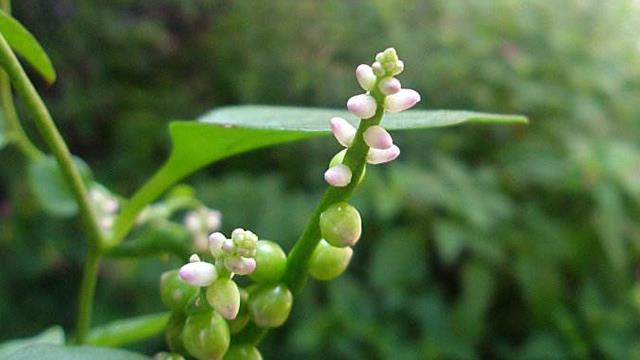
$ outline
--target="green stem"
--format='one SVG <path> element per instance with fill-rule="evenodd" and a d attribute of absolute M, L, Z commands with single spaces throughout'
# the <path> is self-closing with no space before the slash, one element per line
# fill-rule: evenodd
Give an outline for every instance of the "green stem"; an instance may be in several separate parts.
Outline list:
<path fill-rule="evenodd" d="M 13 100 L 10 81 L 8 75 L 0 70 L 0 107 L 4 110 L 5 122 L 7 126 L 7 136 L 10 142 L 14 142 L 21 152 L 29 159 L 33 161 L 43 156 L 42 152 L 30 141 L 19 121 Z M 9 0 L 0 0 L 0 8 L 6 13 L 11 14 L 11 5 Z"/>
<path fill-rule="evenodd" d="M 100 259 L 100 255 L 97 251 L 97 249 L 90 249 L 85 260 L 79 294 L 77 311 L 75 341 L 78 344 L 82 344 L 86 342 L 89 333 L 91 320 L 92 310 Z"/>
<path fill-rule="evenodd" d="M 22 99 L 35 122 L 38 129 L 47 143 L 57 161 L 59 166 L 66 181 L 70 186 L 77 204 L 88 235 L 89 249 L 80 291 L 80 297 L 78 307 L 78 342 L 82 343 L 86 337 L 86 333 L 90 323 L 90 318 L 100 253 L 103 242 L 103 236 L 87 195 L 87 191 L 79 172 L 73 161 L 68 148 L 51 117 L 43 101 L 28 78 L 21 65 L 2 34 L 0 34 L 0 63 L 12 81 L 17 93 Z"/>
<path fill-rule="evenodd" d="M 288 255 L 287 268 L 285 275 L 285 281 L 295 297 L 302 290 L 307 276 L 309 261 L 314 250 L 321 238 L 319 223 L 320 215 L 329 207 L 337 202 L 346 201 L 351 195 L 356 187 L 365 167 L 369 146 L 364 142 L 363 134 L 370 126 L 377 125 L 381 122 L 384 112 L 383 102 L 385 97 L 377 92 L 371 92 L 377 103 L 377 111 L 372 118 L 361 121 L 352 145 L 347 151 L 343 163 L 352 170 L 352 182 L 344 187 L 330 187 L 325 193 L 306 225 L 301 235 Z"/>

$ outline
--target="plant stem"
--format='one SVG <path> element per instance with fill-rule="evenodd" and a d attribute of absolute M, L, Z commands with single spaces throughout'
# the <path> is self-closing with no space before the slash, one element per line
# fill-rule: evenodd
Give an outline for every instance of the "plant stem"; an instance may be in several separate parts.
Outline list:
<path fill-rule="evenodd" d="M 86 342 L 89 333 L 94 296 L 100 259 L 100 255 L 96 249 L 89 249 L 84 265 L 83 272 L 78 299 L 75 340 L 76 343 L 81 344 Z"/>
<path fill-rule="evenodd" d="M 371 92 L 377 103 L 377 109 L 375 114 L 372 118 L 361 121 L 352 145 L 347 151 L 343 163 L 352 170 L 352 181 L 346 187 L 331 187 L 327 189 L 320 202 L 314 211 L 301 235 L 288 255 L 287 268 L 285 275 L 285 281 L 295 297 L 302 289 L 306 280 L 309 261 L 314 250 L 321 238 L 319 223 L 320 215 L 330 206 L 338 202 L 347 200 L 357 186 L 366 164 L 366 160 L 369 149 L 363 138 L 363 134 L 366 129 L 381 122 L 384 111 L 384 96 L 378 92 Z"/>
<path fill-rule="evenodd" d="M 47 143 L 58 163 L 64 178 L 71 188 L 87 232 L 89 248 L 83 278 L 81 285 L 78 307 L 78 342 L 83 343 L 90 323 L 90 318 L 100 253 L 103 242 L 103 236 L 87 195 L 87 191 L 79 172 L 73 161 L 68 148 L 51 117 L 43 101 L 28 78 L 21 65 L 2 34 L 0 34 L 0 64 L 4 69 L 13 83 L 17 93 L 21 97 L 34 120 L 38 129 Z"/>
<path fill-rule="evenodd" d="M 0 71 L 0 106 L 4 112 L 4 116 L 7 127 L 7 136 L 10 142 L 14 142 L 21 152 L 29 159 L 33 161 L 43 156 L 42 152 L 30 141 L 19 121 L 13 100 L 10 81 L 8 75 L 4 71 Z M 11 14 L 11 5 L 9 0 L 0 0 L 0 8 L 6 13 Z"/>

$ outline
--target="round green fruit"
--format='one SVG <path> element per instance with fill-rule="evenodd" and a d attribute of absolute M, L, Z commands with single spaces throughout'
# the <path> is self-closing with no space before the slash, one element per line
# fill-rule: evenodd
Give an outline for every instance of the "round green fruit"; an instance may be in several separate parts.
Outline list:
<path fill-rule="evenodd" d="M 255 256 L 256 264 L 256 269 L 249 276 L 254 282 L 265 284 L 271 284 L 279 282 L 283 276 L 286 268 L 287 257 L 285 253 L 277 243 L 266 240 L 261 240 L 257 242 L 257 248 Z"/>
<path fill-rule="evenodd" d="M 228 348 L 230 343 L 230 335 L 228 326 L 225 320 L 216 311 L 208 311 L 191 315 L 187 318 L 182 335 L 184 345 L 188 353 L 198 359 L 205 360 L 217 360 L 222 359 Z"/>
<path fill-rule="evenodd" d="M 261 360 L 263 359 L 259 351 L 255 346 L 247 345 L 240 345 L 236 346 L 232 346 L 228 351 L 223 360 Z"/>
<path fill-rule="evenodd" d="M 332 205 L 320 215 L 320 228 L 322 236 L 329 244 L 337 247 L 354 246 L 360 238 L 362 229 L 361 218 L 359 213 L 356 208 L 345 202 L 341 202 Z"/>
<path fill-rule="evenodd" d="M 271 328 L 281 326 L 287 319 L 290 313 L 293 301 L 293 296 L 285 284 L 274 286 L 263 286 L 250 296 L 249 303 L 249 312 L 253 320 L 258 326 Z"/>
<path fill-rule="evenodd" d="M 353 254 L 353 250 L 349 247 L 335 247 L 331 245 L 324 240 L 321 240 L 315 249 L 311 257 L 309 265 L 309 272 L 314 279 L 325 281 L 334 279 L 341 275 L 347 268 Z"/>
<path fill-rule="evenodd" d="M 177 270 L 172 270 L 162 273 L 161 278 L 160 287 L 161 299 L 164 305 L 173 311 L 183 311 L 185 307 L 189 302 L 198 292 L 198 288 L 191 285 L 183 281 L 180 277 Z"/>

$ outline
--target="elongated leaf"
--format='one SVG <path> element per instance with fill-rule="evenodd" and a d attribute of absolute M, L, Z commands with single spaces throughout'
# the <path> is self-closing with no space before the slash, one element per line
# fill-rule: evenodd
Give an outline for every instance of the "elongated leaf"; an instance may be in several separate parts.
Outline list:
<path fill-rule="evenodd" d="M 67 347 L 58 345 L 40 344 L 23 348 L 6 359 L 9 360 L 99 360 L 149 360 L 150 358 L 146 356 L 127 351 L 115 349 L 85 346 L 73 346 Z"/>
<path fill-rule="evenodd" d="M 171 155 L 165 164 L 140 190 L 123 209 L 116 225 L 116 230 L 113 242 L 119 241 L 133 224 L 135 217 L 142 208 L 154 200 L 176 182 L 199 169 L 216 161 L 241 153 L 260 148 L 330 134 L 328 120 L 334 116 L 341 116 L 355 124 L 357 120 L 346 111 L 327 109 L 263 106 L 237 106 L 222 108 L 208 113 L 195 122 L 176 121 L 171 123 L 170 132 L 173 145 Z M 510 123 L 523 124 L 528 121 L 525 117 L 519 116 L 488 114 L 465 111 L 408 111 L 397 114 L 391 114 L 385 118 L 385 127 L 391 130 L 405 130 L 448 126 L 466 123 Z"/>
<path fill-rule="evenodd" d="M 171 314 L 166 312 L 156 314 L 147 315 L 116 321 L 106 325 L 93 329 L 89 336 L 88 343 L 91 345 L 117 347 L 127 344 L 132 343 L 150 338 L 159 334 L 164 330 L 170 315 Z"/>
<path fill-rule="evenodd" d="M 44 210 L 53 216 L 67 217 L 75 215 L 78 211 L 77 204 L 69 186 L 66 182 L 55 159 L 51 157 L 43 157 L 29 165 L 29 181 L 34 194 L 36 198 Z M 74 156 L 74 160 L 79 169 L 82 176 L 86 183 L 91 182 L 91 171 L 84 161 Z"/>
<path fill-rule="evenodd" d="M 65 341 L 65 337 L 64 330 L 59 326 L 54 326 L 35 336 L 28 338 L 15 339 L 0 344 L 0 359 L 8 359 L 10 355 L 23 348 L 37 344 L 44 344 L 63 345 Z"/>
<path fill-rule="evenodd" d="M 30 65 L 34 67 L 49 84 L 53 83 L 56 78 L 56 74 L 52 64 L 46 53 L 33 35 L 14 18 L 0 10 L 0 32 L 5 38 L 7 42 L 15 52 L 22 56 Z"/>

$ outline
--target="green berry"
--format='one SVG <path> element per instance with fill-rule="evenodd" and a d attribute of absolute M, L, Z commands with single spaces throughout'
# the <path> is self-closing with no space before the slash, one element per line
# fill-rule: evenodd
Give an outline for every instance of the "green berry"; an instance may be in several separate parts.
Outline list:
<path fill-rule="evenodd" d="M 341 275 L 346 269 L 354 251 L 349 247 L 334 247 L 324 240 L 321 240 L 312 254 L 309 265 L 309 272 L 315 279 L 324 281 L 333 279 Z"/>
<path fill-rule="evenodd" d="M 287 259 L 286 254 L 278 244 L 274 242 L 266 240 L 261 240 L 257 242 L 257 249 L 255 257 L 256 265 L 255 271 L 248 276 L 257 283 L 270 284 L 276 283 L 280 281 L 285 272 Z"/>
<path fill-rule="evenodd" d="M 182 355 L 175 353 L 174 353 L 161 352 L 154 355 L 153 360 L 185 360 L 185 359 Z"/>
<path fill-rule="evenodd" d="M 183 311 L 185 307 L 189 302 L 198 292 L 198 288 L 191 285 L 183 281 L 180 277 L 177 270 L 173 270 L 162 273 L 161 277 L 160 289 L 161 295 L 161 299 L 164 305 L 173 311 Z"/>
<path fill-rule="evenodd" d="M 251 345 L 239 345 L 235 346 L 232 346 L 227 353 L 224 358 L 224 360 L 261 360 L 263 359 L 260 353 L 256 347 Z"/>
<path fill-rule="evenodd" d="M 282 325 L 287 319 L 291 310 L 293 299 L 292 295 L 288 288 L 283 284 L 275 286 L 265 286 L 260 288 L 250 296 L 249 303 L 249 310 L 251 317 L 256 324 L 261 327 L 277 327 Z"/>
<path fill-rule="evenodd" d="M 232 280 L 228 278 L 220 278 L 207 288 L 206 295 L 207 300 L 210 305 L 227 320 L 235 319 L 238 313 L 240 306 L 240 293 L 237 284 Z"/>
<path fill-rule="evenodd" d="M 344 149 L 333 156 L 333 157 L 330 161 L 329 168 L 330 168 L 336 165 L 341 164 L 343 163 L 345 155 L 346 155 L 347 149 Z M 365 176 L 366 172 L 366 166 L 365 166 L 358 181 L 359 185 L 363 180 Z"/>
<path fill-rule="evenodd" d="M 328 243 L 334 246 L 339 247 L 351 246 L 355 245 L 360 238 L 362 229 L 360 213 L 354 207 L 345 202 L 341 202 L 332 205 L 320 215 L 320 228 L 322 236 Z"/>
<path fill-rule="evenodd" d="M 228 348 L 230 343 L 230 335 L 228 326 L 225 320 L 216 311 L 208 311 L 191 315 L 187 318 L 182 335 L 184 345 L 188 353 L 198 359 L 205 360 L 217 360 L 222 359 Z"/>
<path fill-rule="evenodd" d="M 182 334 L 186 320 L 186 316 L 181 312 L 175 312 L 171 314 L 165 329 L 165 339 L 168 346 L 171 351 L 178 352 L 184 352 L 185 350 L 182 340 Z"/>

